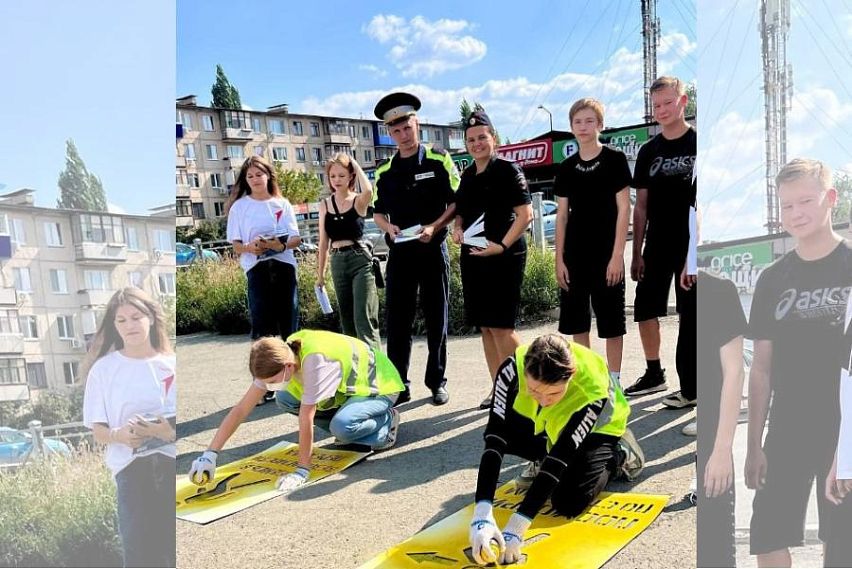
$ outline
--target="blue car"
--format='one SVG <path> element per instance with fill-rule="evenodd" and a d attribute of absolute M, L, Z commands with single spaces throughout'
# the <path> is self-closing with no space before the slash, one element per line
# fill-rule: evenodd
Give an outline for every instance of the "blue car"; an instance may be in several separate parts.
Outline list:
<path fill-rule="evenodd" d="M 180 266 L 189 264 L 195 261 L 197 257 L 197 254 L 195 248 L 183 243 L 176 243 L 176 263 Z M 203 259 L 213 261 L 219 260 L 219 255 L 214 251 L 204 249 L 202 251 Z"/>
<path fill-rule="evenodd" d="M 21 431 L 7 427 L 0 427 L 0 464 L 17 464 L 22 462 L 30 451 L 32 447 L 32 436 L 29 432 Z M 44 442 L 48 450 L 55 454 L 66 456 L 70 455 L 71 451 L 68 445 L 61 441 L 53 439 L 45 438 Z"/>

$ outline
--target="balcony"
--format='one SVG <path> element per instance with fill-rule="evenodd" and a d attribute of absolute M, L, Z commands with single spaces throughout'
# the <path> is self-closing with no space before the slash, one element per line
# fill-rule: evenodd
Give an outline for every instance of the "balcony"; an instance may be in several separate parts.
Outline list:
<path fill-rule="evenodd" d="M 24 383 L 22 384 L 0 384 L 0 401 L 28 401 L 30 398 L 29 389 L 28 384 Z"/>
<path fill-rule="evenodd" d="M 222 129 L 222 135 L 223 141 L 241 141 L 243 142 L 252 140 L 253 136 L 253 131 L 249 128 L 230 128 L 226 127 Z"/>
<path fill-rule="evenodd" d="M 176 198 L 190 198 L 190 189 L 188 185 L 182 184 L 178 184 L 176 187 Z"/>
<path fill-rule="evenodd" d="M 185 156 L 177 156 L 176 159 L 176 167 L 179 168 L 186 168 L 187 164 L 187 161 Z"/>
<path fill-rule="evenodd" d="M 187 216 L 178 215 L 176 218 L 176 227 L 194 227 L 194 222 L 192 216 Z"/>
<path fill-rule="evenodd" d="M 352 145 L 352 137 L 348 134 L 330 132 L 324 136 L 324 142 L 327 144 L 334 144 L 350 146 Z"/>
<path fill-rule="evenodd" d="M 78 299 L 81 306 L 92 307 L 98 307 L 105 306 L 109 301 L 115 292 L 111 290 L 105 290 L 86 289 L 78 291 Z"/>
<path fill-rule="evenodd" d="M 24 350 L 24 342 L 23 335 L 19 333 L 0 334 L 0 353 L 5 354 L 22 354 Z"/>
<path fill-rule="evenodd" d="M 220 123 L 222 126 L 221 131 L 223 140 L 228 141 L 247 141 L 252 139 L 253 135 L 251 117 L 249 112 L 233 110 L 224 110 L 220 112 Z"/>
<path fill-rule="evenodd" d="M 107 243 L 84 242 L 75 244 L 75 249 L 76 261 L 83 262 L 110 262 L 121 263 L 127 261 L 127 246 L 123 243 Z"/>
<path fill-rule="evenodd" d="M 0 305 L 17 306 L 17 294 L 15 288 L 0 288 Z"/>

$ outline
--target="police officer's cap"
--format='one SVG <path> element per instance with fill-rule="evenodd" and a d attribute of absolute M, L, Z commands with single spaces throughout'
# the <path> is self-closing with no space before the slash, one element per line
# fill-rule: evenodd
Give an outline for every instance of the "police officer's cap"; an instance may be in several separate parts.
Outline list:
<path fill-rule="evenodd" d="M 416 111 L 420 109 L 421 103 L 417 97 L 408 93 L 400 92 L 396 92 L 385 96 L 377 103 L 374 110 L 374 114 L 387 125 L 391 125 L 416 114 Z"/>
<path fill-rule="evenodd" d="M 465 123 L 465 131 L 470 128 L 478 126 L 485 126 L 493 128 L 493 124 L 487 114 L 483 111 L 473 111 L 468 118 Z"/>

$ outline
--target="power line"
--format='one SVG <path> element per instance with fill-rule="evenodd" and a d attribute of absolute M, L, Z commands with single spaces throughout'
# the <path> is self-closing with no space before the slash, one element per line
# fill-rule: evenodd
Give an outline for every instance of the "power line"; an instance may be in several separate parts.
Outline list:
<path fill-rule="evenodd" d="M 715 91 L 715 86 L 720 74 L 722 61 L 724 60 L 724 56 L 725 50 L 728 44 L 728 38 L 730 37 L 730 33 L 733 26 L 733 18 L 729 24 L 723 44 L 723 48 L 722 53 L 719 58 L 719 65 L 716 69 L 716 76 L 711 84 L 711 90 L 710 97 L 706 100 L 713 100 L 713 96 Z M 732 10 L 736 8 L 739 4 L 739 0 L 737 0 Z"/>
<path fill-rule="evenodd" d="M 828 34 L 823 33 L 821 36 L 828 40 L 843 59 L 852 67 L 852 59 L 849 58 L 847 51 L 840 48 Z M 808 15 L 813 22 L 818 28 L 824 28 L 807 9 L 806 5 L 796 2 L 795 8 Z M 828 19 L 833 23 L 836 29 L 838 29 L 834 18 L 830 17 Z M 807 26 L 806 22 L 803 22 Z"/>
<path fill-rule="evenodd" d="M 828 134 L 847 155 L 852 155 L 852 154 L 839 139 L 836 138 L 832 132 L 832 127 L 827 126 L 810 108 L 804 101 L 804 98 L 794 96 L 794 100 L 799 102 L 810 115 L 813 118 L 826 130 Z M 832 119 L 826 114 L 825 116 L 830 120 Z M 821 112 L 825 113 L 820 109 Z"/>
<path fill-rule="evenodd" d="M 830 62 L 831 60 L 825 52 L 813 33 L 811 31 L 806 21 L 803 16 L 802 21 L 807 32 L 811 37 L 814 43 L 822 54 L 829 68 L 837 79 L 840 85 L 849 97 L 852 100 L 852 93 L 847 89 L 845 84 L 835 68 Z"/>

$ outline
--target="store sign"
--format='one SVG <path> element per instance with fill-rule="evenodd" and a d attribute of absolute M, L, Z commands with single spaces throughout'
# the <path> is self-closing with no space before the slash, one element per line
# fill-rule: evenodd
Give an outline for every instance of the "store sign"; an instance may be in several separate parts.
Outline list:
<path fill-rule="evenodd" d="M 574 139 L 570 139 L 568 140 L 558 141 L 553 144 L 553 158 L 554 162 L 561 162 L 579 151 L 579 143 Z"/>
<path fill-rule="evenodd" d="M 543 166 L 552 164 L 552 143 L 550 139 L 541 140 L 504 146 L 498 148 L 497 153 L 499 157 L 509 161 L 517 163 L 520 167 L 528 167 Z"/>
<path fill-rule="evenodd" d="M 708 269 L 722 277 L 732 281 L 740 293 L 752 294 L 758 278 L 763 271 L 773 260 L 771 242 L 760 242 L 751 244 L 713 249 L 699 250 L 698 257 L 705 265 L 709 265 Z"/>
<path fill-rule="evenodd" d="M 638 155 L 639 150 L 649 139 L 648 130 L 645 126 L 641 128 L 624 130 L 602 135 L 602 142 L 608 146 L 621 151 L 627 156 L 628 160 L 635 161 Z"/>

